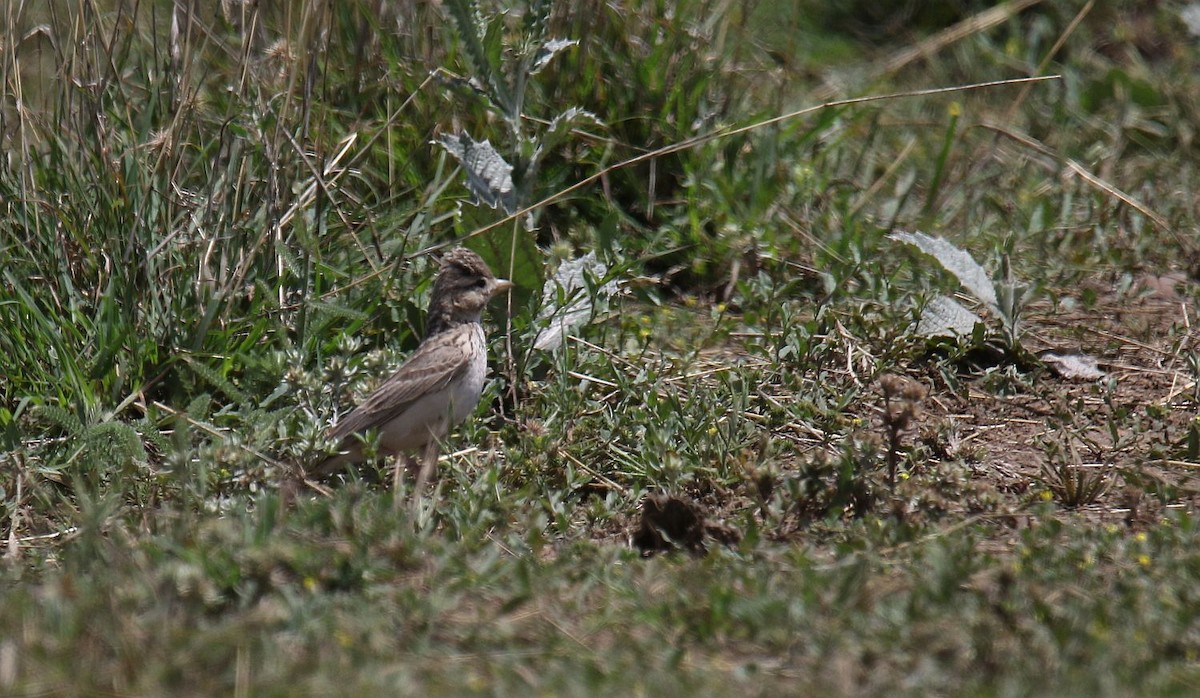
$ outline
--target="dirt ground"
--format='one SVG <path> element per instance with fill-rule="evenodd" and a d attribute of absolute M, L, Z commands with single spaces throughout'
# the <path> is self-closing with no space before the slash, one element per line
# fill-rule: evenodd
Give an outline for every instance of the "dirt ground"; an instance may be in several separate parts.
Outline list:
<path fill-rule="evenodd" d="M 863 495 L 862 507 L 892 507 L 899 516 L 947 515 L 951 520 L 979 515 L 1014 528 L 1022 527 L 1029 504 L 1054 500 L 1066 512 L 1135 527 L 1155 521 L 1165 507 L 1193 507 L 1199 472 L 1193 464 L 1197 435 L 1197 337 L 1187 278 L 1145 276 L 1124 290 L 1096 282 L 1079 289 L 1094 300 L 1088 307 L 1066 301 L 1037 303 L 1026 309 L 1021 341 L 1032 357 L 1049 353 L 1090 357 L 1103 376 L 1062 376 L 1049 365 L 978 364 L 955 374 L 953 386 L 936 360 L 914 365 L 904 380 L 920 385 L 925 395 L 899 434 L 900 451 L 905 453 L 893 497 Z M 745 486 L 732 490 L 691 492 L 680 501 L 653 494 L 628 521 L 627 538 L 647 553 L 672 547 L 660 534 L 688 549 L 702 549 L 704 540 L 736 539 L 735 534 L 706 537 L 705 526 L 719 531 L 748 508 L 760 507 L 792 477 L 837 456 L 816 425 L 788 424 L 772 436 L 791 440 L 796 456 L 763 468 L 755 465 L 756 455 L 748 452 Z M 863 438 L 886 453 L 887 422 L 881 387 L 877 384 L 869 397 L 852 406 L 850 419 L 858 419 Z M 770 535 L 786 538 L 809 535 L 809 524 L 830 512 L 819 507 L 823 493 L 807 490 L 819 506 L 784 511 Z M 891 487 L 884 472 L 864 479 L 877 495 Z M 847 501 L 826 499 L 854 515 L 854 492 Z M 855 371 L 854 347 L 847 348 L 846 371 Z"/>
<path fill-rule="evenodd" d="M 979 454 L 981 471 L 1003 489 L 1020 492 L 1023 485 L 1045 484 L 1048 469 L 1060 465 L 1109 480 L 1093 505 L 1111 514 L 1130 515 L 1139 505 L 1134 490 L 1159 489 L 1181 503 L 1194 492 L 1196 471 L 1178 455 L 1187 451 L 1189 430 L 1194 430 L 1198 392 L 1195 375 L 1197 336 L 1184 277 L 1144 277 L 1125 293 L 1095 287 L 1097 301 L 1091 309 L 1033 307 L 1023 341 L 1033 353 L 1081 354 L 1093 357 L 1105 376 L 1098 379 L 1061 377 L 1052 370 L 1040 371 L 1011 393 L 970 385 L 966 397 L 947 391 L 932 390 L 921 423 L 922 434 L 952 423 L 959 436 L 958 448 L 972 448 Z"/>

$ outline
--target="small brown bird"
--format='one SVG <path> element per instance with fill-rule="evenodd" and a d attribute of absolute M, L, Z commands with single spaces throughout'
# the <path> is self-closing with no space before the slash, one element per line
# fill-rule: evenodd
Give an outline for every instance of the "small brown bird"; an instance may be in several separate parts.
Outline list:
<path fill-rule="evenodd" d="M 479 255 L 462 247 L 445 254 L 431 293 L 424 338 L 413 354 L 381 385 L 330 430 L 330 438 L 338 442 L 340 452 L 309 469 L 310 476 L 329 476 L 348 465 L 365 461 L 359 436 L 370 429 L 379 430 L 379 450 L 386 455 L 401 454 L 424 447 L 423 463 L 418 477 L 416 492 L 420 493 L 435 474 L 439 443 L 449 431 L 472 413 L 480 398 L 487 374 L 487 345 L 481 322 L 482 311 L 494 296 L 513 287 L 512 282 L 496 278 Z M 396 473 L 397 485 L 404 468 L 398 463 Z"/>

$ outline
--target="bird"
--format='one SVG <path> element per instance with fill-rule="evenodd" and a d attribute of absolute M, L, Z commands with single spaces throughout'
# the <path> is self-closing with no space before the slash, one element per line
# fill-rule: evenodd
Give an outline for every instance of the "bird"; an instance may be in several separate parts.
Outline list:
<path fill-rule="evenodd" d="M 510 281 L 496 277 L 481 257 L 471 250 L 461 247 L 449 251 L 443 258 L 431 291 L 424 337 L 416 349 L 397 370 L 327 432 L 330 440 L 338 444 L 338 450 L 308 470 L 309 476 L 324 478 L 365 461 L 362 434 L 377 429 L 379 450 L 385 455 L 401 455 L 425 448 L 415 490 L 419 494 L 435 475 L 440 443 L 452 429 L 472 414 L 479 401 L 487 375 L 487 344 L 481 321 L 482 312 L 492 298 L 514 287 Z M 393 486 L 398 488 L 405 467 L 398 462 Z"/>

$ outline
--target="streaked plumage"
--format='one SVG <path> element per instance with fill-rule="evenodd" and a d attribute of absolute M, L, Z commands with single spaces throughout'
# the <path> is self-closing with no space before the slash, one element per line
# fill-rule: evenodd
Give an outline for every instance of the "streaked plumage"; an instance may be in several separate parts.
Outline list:
<path fill-rule="evenodd" d="M 328 458 L 309 470 L 310 475 L 326 476 L 364 460 L 358 435 L 373 429 L 378 430 L 380 451 L 389 456 L 426 447 L 424 477 L 433 466 L 428 461 L 436 458 L 436 444 L 452 428 L 472 413 L 479 400 L 487 373 L 486 341 L 480 320 L 483 309 L 491 298 L 512 286 L 510 282 L 496 278 L 478 254 L 459 247 L 445 256 L 432 288 L 425 338 L 412 355 L 381 385 L 330 430 L 330 438 L 339 442 L 340 453 Z"/>

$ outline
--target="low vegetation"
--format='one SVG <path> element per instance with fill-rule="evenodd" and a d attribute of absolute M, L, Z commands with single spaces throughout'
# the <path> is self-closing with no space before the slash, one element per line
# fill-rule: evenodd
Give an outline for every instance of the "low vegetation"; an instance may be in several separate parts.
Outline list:
<path fill-rule="evenodd" d="M 1196 317 L 1200 255 L 1195 201 L 1198 10 L 1188 3 L 940 0 L 922 3 L 744 2 L 284 3 L 77 0 L 6 4 L 0 23 L 0 575 L 0 694 L 450 694 L 1188 695 L 1200 678 L 1200 550 L 1195 503 L 1200 435 Z M 334 482 L 295 485 L 300 465 L 326 446 L 325 429 L 416 346 L 439 250 L 467 244 L 520 288 L 489 315 L 493 373 L 478 413 L 450 437 L 431 507 L 397 507 L 384 462 Z"/>

